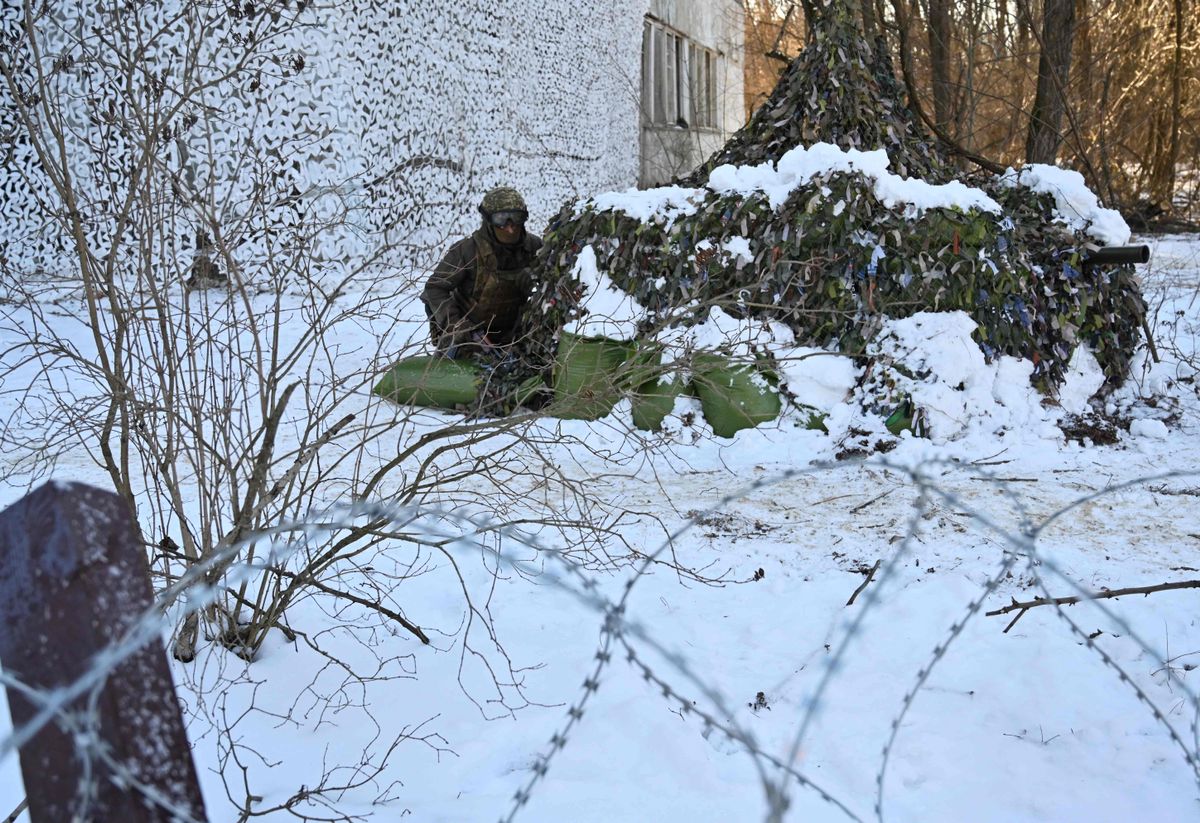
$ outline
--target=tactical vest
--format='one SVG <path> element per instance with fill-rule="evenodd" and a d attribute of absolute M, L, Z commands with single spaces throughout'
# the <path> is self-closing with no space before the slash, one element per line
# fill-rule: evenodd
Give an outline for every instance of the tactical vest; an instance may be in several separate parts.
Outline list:
<path fill-rule="evenodd" d="M 515 329 L 526 298 L 525 289 L 525 268 L 512 271 L 500 271 L 494 250 L 484 231 L 479 229 L 474 236 L 476 252 L 474 285 L 466 316 L 470 323 L 485 333 L 496 338 L 494 342 L 507 343 Z"/>

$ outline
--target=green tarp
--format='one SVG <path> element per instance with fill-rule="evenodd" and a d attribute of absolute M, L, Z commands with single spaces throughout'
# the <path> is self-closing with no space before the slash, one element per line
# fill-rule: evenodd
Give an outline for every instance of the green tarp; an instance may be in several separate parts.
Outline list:
<path fill-rule="evenodd" d="M 629 381 L 631 369 L 624 367 L 636 350 L 636 344 L 599 337 L 583 337 L 563 332 L 559 340 L 557 361 L 554 368 L 551 387 L 554 394 L 554 400 L 549 412 L 555 416 L 567 419 L 596 420 L 608 415 L 623 393 L 622 384 Z"/>
<path fill-rule="evenodd" d="M 374 393 L 399 404 L 451 409 L 473 404 L 477 398 L 482 372 L 479 366 L 469 361 L 452 360 L 439 356 L 416 356 L 400 360 L 380 380 L 373 389 Z"/>
<path fill-rule="evenodd" d="M 550 381 L 554 399 L 545 412 L 564 419 L 596 420 L 609 415 L 620 397 L 630 396 L 634 426 L 641 430 L 658 431 L 680 395 L 690 392 L 699 398 L 704 417 L 718 437 L 731 437 L 739 431 L 777 418 L 781 409 L 780 395 L 772 389 L 773 376 L 752 364 L 735 364 L 719 356 L 698 353 L 692 362 L 690 386 L 677 374 L 663 380 L 658 346 L 562 333 L 559 343 L 558 358 Z M 400 361 L 379 380 L 373 392 L 395 403 L 449 409 L 471 407 L 478 398 L 483 371 L 476 363 L 435 356 L 413 356 Z M 517 392 L 527 396 L 541 384 L 539 378 L 530 378 Z"/>
<path fill-rule="evenodd" d="M 769 383 L 767 374 L 754 366 L 746 364 L 733 364 L 721 357 L 698 353 L 693 360 L 692 384 L 700 401 L 705 419 L 718 437 L 732 437 L 736 432 L 778 418 L 782 405 L 780 397 Z"/>
<path fill-rule="evenodd" d="M 631 396 L 632 419 L 635 428 L 644 431 L 660 431 L 664 420 L 674 408 L 676 398 L 685 393 L 686 388 L 677 376 L 664 383 L 657 376 L 642 383 Z"/>

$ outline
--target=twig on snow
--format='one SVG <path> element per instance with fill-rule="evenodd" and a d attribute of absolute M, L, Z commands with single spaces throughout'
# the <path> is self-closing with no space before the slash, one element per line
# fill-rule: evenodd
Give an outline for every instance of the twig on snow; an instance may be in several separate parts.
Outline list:
<path fill-rule="evenodd" d="M 1051 598 L 1040 598 L 1030 601 L 1018 602 L 1014 597 L 1009 605 L 992 611 L 986 612 L 986 616 L 996 616 L 1017 611 L 1018 613 L 1004 630 L 1005 634 L 1031 608 L 1048 605 L 1071 605 L 1082 601 L 1108 599 L 1134 594 L 1148 595 L 1155 592 L 1194 588 L 1200 588 L 1200 580 L 1189 580 L 1147 586 L 1108 590 L 1085 595 Z"/>
<path fill-rule="evenodd" d="M 875 574 L 880 567 L 881 563 L 880 558 L 869 571 L 864 580 L 855 590 L 847 602 L 846 606 L 852 605 L 858 596 L 872 580 Z"/>
<path fill-rule="evenodd" d="M 894 486 L 881 494 L 850 510 L 850 514 L 855 514 L 889 495 L 894 491 L 895 487 Z"/>
<path fill-rule="evenodd" d="M 348 592 L 330 587 L 306 575 L 298 575 L 285 570 L 273 567 L 271 571 L 278 575 L 292 579 L 301 578 L 305 584 L 335 597 L 353 602 L 379 612 L 398 623 L 415 636 L 424 644 L 429 645 L 431 641 L 421 628 L 394 611 L 377 602 L 371 601 Z"/>

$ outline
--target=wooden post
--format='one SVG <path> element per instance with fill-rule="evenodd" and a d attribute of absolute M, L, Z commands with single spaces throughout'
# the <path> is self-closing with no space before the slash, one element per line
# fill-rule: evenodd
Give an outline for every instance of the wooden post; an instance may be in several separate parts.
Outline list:
<path fill-rule="evenodd" d="M 154 603 L 144 551 L 135 541 L 130 511 L 117 495 L 80 484 L 48 483 L 0 513 L 0 658 L 5 672 L 38 691 L 68 686 L 91 669 L 94 656 L 119 639 Z M 203 803 L 164 651 L 156 637 L 109 671 L 96 696 L 83 693 L 66 710 L 86 713 L 91 699 L 99 743 L 134 778 L 129 782 L 114 780 L 112 769 L 95 758 L 82 762 L 74 740 L 55 721 L 47 724 L 20 748 L 20 759 L 32 823 L 82 820 L 140 822 L 205 819 Z M 14 729 L 20 730 L 39 710 L 19 691 L 10 687 L 8 697 Z M 164 799 L 173 809 L 149 799 L 152 794 Z"/>

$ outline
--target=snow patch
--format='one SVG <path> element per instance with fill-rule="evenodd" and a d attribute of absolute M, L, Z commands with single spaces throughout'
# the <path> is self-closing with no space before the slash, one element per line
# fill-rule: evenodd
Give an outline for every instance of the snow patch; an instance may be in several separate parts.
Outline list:
<path fill-rule="evenodd" d="M 759 192 L 765 194 L 773 209 L 781 206 L 795 189 L 808 183 L 816 176 L 833 172 L 861 173 L 873 181 L 876 194 L 886 206 L 891 207 L 898 203 L 908 203 L 918 211 L 934 208 L 955 208 L 999 213 L 1002 209 L 994 200 L 982 191 L 957 181 L 938 186 L 915 178 L 903 178 L 888 171 L 889 161 L 885 150 L 862 151 L 854 149 L 845 150 L 828 143 L 818 143 L 810 147 L 798 146 L 784 154 L 775 166 L 769 162 L 754 166 L 719 166 L 711 172 L 707 187 L 718 193 L 746 196 Z"/>
<path fill-rule="evenodd" d="M 1074 351 L 1065 376 L 1064 382 L 1059 390 L 1058 397 L 1061 408 L 1071 414 L 1081 414 L 1087 410 L 1088 402 L 1103 385 L 1105 378 L 1102 370 L 1091 351 L 1085 346 L 1080 345 Z"/>
<path fill-rule="evenodd" d="M 844 402 L 859 380 L 861 369 L 855 365 L 852 359 L 841 354 L 808 347 L 798 347 L 790 349 L 779 348 L 774 353 L 779 363 L 783 385 L 801 403 L 828 412 Z"/>
<path fill-rule="evenodd" d="M 1163 421 L 1155 419 L 1148 419 L 1144 418 L 1131 421 L 1129 431 L 1132 436 L 1158 440 L 1166 440 L 1169 434 L 1169 430 Z"/>
<path fill-rule="evenodd" d="M 589 205 L 597 211 L 620 211 L 644 223 L 654 222 L 670 227 L 679 217 L 694 215 L 705 194 L 704 190 L 674 186 L 668 186 L 644 190 L 630 189 L 619 192 L 606 192 L 576 205 L 576 214 Z"/>
<path fill-rule="evenodd" d="M 745 264 L 753 261 L 753 255 L 750 248 L 750 242 L 748 238 L 737 236 L 727 239 L 723 244 L 724 250 L 738 259 L 739 264 Z"/>
<path fill-rule="evenodd" d="M 1081 174 L 1075 171 L 1044 164 L 1028 164 L 1018 172 L 1010 168 L 999 178 L 1002 184 L 1010 186 L 1020 185 L 1039 193 L 1050 193 L 1056 201 L 1056 217 L 1073 229 L 1082 231 L 1108 245 L 1119 245 L 1127 243 L 1131 236 L 1131 230 L 1120 214 L 1114 210 L 1100 207 L 1098 198 L 1087 186 Z"/>
<path fill-rule="evenodd" d="M 681 351 L 719 351 L 740 359 L 753 359 L 757 351 L 794 346 L 794 333 L 782 323 L 753 318 L 739 318 L 731 315 L 719 307 L 712 307 L 705 322 L 691 326 L 664 329 L 655 338 L 665 349 Z"/>
<path fill-rule="evenodd" d="M 637 334 L 637 322 L 644 312 L 632 296 L 616 287 L 598 267 L 594 248 L 589 244 L 580 251 L 571 274 L 583 284 L 584 294 L 581 305 L 585 315 L 566 324 L 565 329 L 569 333 L 585 336 L 603 336 L 618 339 L 631 339 Z"/>
<path fill-rule="evenodd" d="M 977 324 L 963 311 L 941 313 L 921 312 L 906 318 L 886 321 L 879 337 L 868 347 L 868 351 L 900 363 L 912 377 L 897 371 L 897 388 L 908 393 L 925 416 L 930 438 L 934 444 L 981 437 L 992 441 L 1000 431 L 1019 431 L 1035 439 L 1058 439 L 1060 434 L 1030 380 L 1034 366 L 1027 360 L 1003 356 L 989 364 L 971 336 Z"/>

